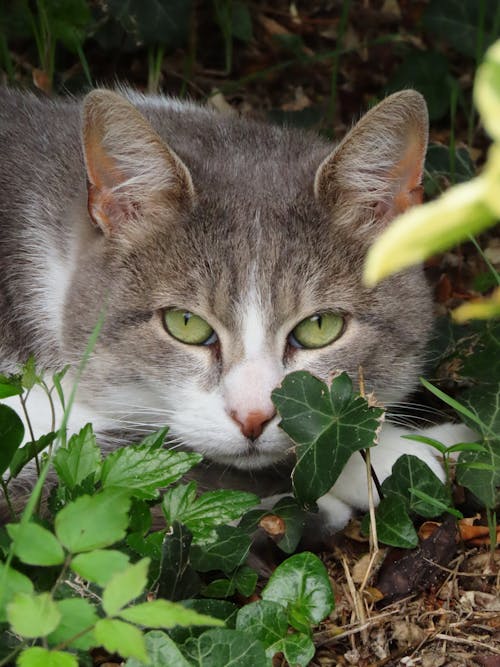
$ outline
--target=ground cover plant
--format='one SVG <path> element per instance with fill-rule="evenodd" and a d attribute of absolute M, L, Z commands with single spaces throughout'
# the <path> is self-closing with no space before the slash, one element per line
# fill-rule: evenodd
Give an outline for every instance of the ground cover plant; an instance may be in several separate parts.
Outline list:
<path fill-rule="evenodd" d="M 63 429 L 23 446 L 23 424 L 11 409 L 0 403 L 0 469 L 3 494 L 24 465 L 37 465 L 41 480 L 22 516 L 13 505 L 11 522 L 0 533 L 0 664 L 65 665 L 109 663 L 212 666 L 229 665 L 443 664 L 492 665 L 500 655 L 498 636 L 498 563 L 495 559 L 497 488 L 500 484 L 500 430 L 498 409 L 500 326 L 494 319 L 454 325 L 444 314 L 461 302 L 476 309 L 475 298 L 499 285 L 500 243 L 495 229 L 428 263 L 428 273 L 436 288 L 437 310 L 443 316 L 432 348 L 434 358 L 425 383 L 429 410 L 448 410 L 473 427 L 478 440 L 448 449 L 434 441 L 450 468 L 447 483 L 443 485 L 423 463 L 411 456 L 402 457 L 380 489 L 383 497 L 378 510 L 363 518 L 321 552 L 304 551 L 300 542 L 307 512 L 314 512 L 316 499 L 332 486 L 349 456 L 365 455 L 370 478 L 369 453 L 384 412 L 367 397 L 353 393 L 351 380 L 343 373 L 328 386 L 306 373 L 292 373 L 272 395 L 284 428 L 296 444 L 297 462 L 292 475 L 294 495 L 281 500 L 271 511 L 258 509 L 258 497 L 234 490 L 199 493 L 194 482 L 182 482 L 182 476 L 199 461 L 198 455 L 161 449 L 166 430 L 103 457 L 90 425 L 65 441 Z M 35 4 L 17 0 L 0 4 L 0 63 L 5 83 L 37 86 L 47 93 L 81 90 L 95 82 L 125 79 L 142 88 L 194 96 L 222 108 L 231 107 L 281 122 L 314 127 L 339 137 L 360 109 L 389 91 L 411 85 L 426 95 L 433 126 L 426 168 L 425 192 L 432 198 L 452 184 L 469 181 L 486 160 L 489 141 L 481 127 L 471 92 L 475 69 L 499 33 L 500 11 L 495 1 L 348 2 L 295 4 L 215 0 L 204 2 L 105 2 L 39 0 Z M 25 396 L 36 383 L 45 384 L 48 402 L 63 400 L 69 411 L 72 399 L 60 393 L 60 376 L 47 380 L 29 359 L 20 376 L 0 379 L 0 396 Z M 253 538 L 259 533 L 276 547 L 271 575 L 262 577 L 246 562 Z M 47 502 L 50 513 L 38 517 L 40 492 L 50 468 L 58 481 Z M 490 56 L 490 105 L 498 104 L 498 58 Z M 490 222 L 498 217 L 498 187 L 492 186 Z M 485 128 L 498 140 L 495 109 Z M 457 520 L 467 547 L 456 550 Z M 400 560 L 382 545 L 408 549 Z M 151 508 L 160 513 L 161 527 L 152 527 Z M 464 219 L 466 235 L 477 230 Z M 489 172 L 498 185 L 497 167 Z M 310 425 L 303 430 L 297 413 Z M 388 604 L 403 594 L 406 601 Z"/>

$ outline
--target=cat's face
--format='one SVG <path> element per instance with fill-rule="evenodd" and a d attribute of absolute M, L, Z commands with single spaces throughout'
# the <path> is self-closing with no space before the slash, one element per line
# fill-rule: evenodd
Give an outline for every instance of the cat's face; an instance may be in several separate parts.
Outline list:
<path fill-rule="evenodd" d="M 95 145 L 86 146 L 91 188 L 89 207 L 96 229 L 87 220 L 83 250 L 67 302 L 64 334 L 69 352 L 81 349 L 100 304 L 106 299 L 106 321 L 81 387 L 85 400 L 102 414 L 135 431 L 168 423 L 172 438 L 219 463 L 247 469 L 262 468 L 285 458 L 292 444 L 279 427 L 270 394 L 288 372 L 305 368 L 323 379 L 345 369 L 355 381 L 361 368 L 366 385 L 383 402 L 399 400 L 414 386 L 430 321 L 429 293 L 419 270 L 395 277 L 372 290 L 362 286 L 361 271 L 366 250 L 381 220 L 390 218 L 394 198 L 411 189 L 396 170 L 400 157 L 388 156 L 394 170 L 389 179 L 391 186 L 398 177 L 397 194 L 383 197 L 366 184 L 374 204 L 368 208 L 366 191 L 359 199 L 339 181 L 332 200 L 331 181 L 343 154 L 320 163 L 328 152 L 320 141 L 298 165 L 299 155 L 281 146 L 294 135 L 286 134 L 270 147 L 270 129 L 262 128 L 260 163 L 239 146 L 218 170 L 219 182 L 204 160 L 183 156 L 185 163 L 169 163 L 176 179 L 169 181 L 168 197 L 137 202 L 137 191 L 124 203 L 122 187 L 98 182 L 92 162 Z M 104 104 L 117 104 L 112 94 L 103 92 Z M 100 137 L 98 145 L 110 154 L 110 146 Z"/>

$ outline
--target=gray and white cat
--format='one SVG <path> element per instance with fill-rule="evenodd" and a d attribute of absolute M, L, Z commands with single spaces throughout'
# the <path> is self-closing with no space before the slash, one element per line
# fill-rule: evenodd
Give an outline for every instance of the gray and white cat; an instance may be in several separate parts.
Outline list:
<path fill-rule="evenodd" d="M 78 398 L 69 426 L 73 432 L 91 420 L 105 449 L 118 445 L 122 431 L 138 433 L 169 424 L 171 443 L 200 452 L 208 461 L 199 473 L 203 486 L 246 486 L 267 497 L 287 487 L 292 444 L 280 429 L 270 394 L 288 372 L 304 368 L 324 379 L 343 369 L 355 379 L 361 365 L 367 388 L 386 404 L 401 401 L 415 387 L 431 322 L 431 298 L 420 268 L 401 273 L 368 290 L 360 281 L 366 249 L 396 214 L 418 201 L 427 139 L 427 114 L 423 98 L 411 89 L 392 95 L 369 111 L 336 147 L 314 134 L 263 124 L 162 97 L 97 90 L 80 100 L 48 100 L 3 89 L 0 93 L 0 371 L 11 372 L 32 353 L 47 373 L 79 362 L 104 303 L 107 318 L 78 389 Z M 367 507 L 366 474 L 361 456 L 354 455 L 331 492 L 320 501 L 326 527 L 334 529 L 344 524 L 354 509 Z M 371 457 L 379 478 L 384 479 L 401 453 L 417 453 L 441 476 L 439 463 L 425 446 L 400 439 L 405 430 L 386 423 Z M 28 404 L 38 436 L 51 428 L 46 400 L 33 391 Z M 433 435 L 450 442 L 461 436 L 450 425 L 434 429 Z"/>

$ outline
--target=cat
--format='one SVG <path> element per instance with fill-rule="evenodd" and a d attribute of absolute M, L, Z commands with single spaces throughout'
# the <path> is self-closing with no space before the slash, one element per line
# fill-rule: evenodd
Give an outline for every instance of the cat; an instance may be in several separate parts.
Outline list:
<path fill-rule="evenodd" d="M 361 278 L 364 259 L 370 244 L 399 212 L 420 201 L 428 122 L 424 98 L 412 89 L 395 93 L 369 110 L 337 146 L 315 134 L 218 113 L 193 103 L 128 91 L 93 90 L 82 99 L 43 99 L 6 89 L 0 91 L 0 254 L 0 372 L 12 372 L 32 354 L 47 374 L 80 360 L 103 306 L 106 319 L 80 383 L 68 430 L 73 431 L 92 421 L 105 451 L 131 440 L 124 437 L 170 425 L 170 445 L 196 450 L 207 459 L 197 474 L 203 488 L 222 486 L 251 489 L 266 497 L 288 490 L 293 445 L 280 429 L 270 393 L 290 371 L 305 369 L 325 380 L 335 371 L 347 371 L 355 381 L 361 365 L 366 386 L 385 406 L 402 401 L 417 383 L 432 322 L 432 298 L 420 267 L 395 275 L 374 288 L 365 288 Z M 338 530 L 357 508 L 367 508 L 366 471 L 359 454 L 353 456 L 331 492 L 318 501 L 326 530 Z M 401 439 L 406 430 L 386 422 L 371 458 L 380 481 L 390 474 L 393 463 L 403 453 L 417 454 L 442 478 L 441 466 L 427 446 Z M 36 436 L 51 429 L 46 399 L 35 390 L 27 400 Z M 444 425 L 427 433 L 448 442 L 460 440 L 461 426 Z M 33 481 L 22 477 L 16 482 L 19 494 Z M 74 370 L 65 377 L 66 390 L 72 385 Z"/>

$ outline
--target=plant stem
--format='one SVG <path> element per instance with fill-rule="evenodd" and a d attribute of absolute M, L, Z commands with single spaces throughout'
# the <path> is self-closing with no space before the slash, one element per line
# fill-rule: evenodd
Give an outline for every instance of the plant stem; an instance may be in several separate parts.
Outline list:
<path fill-rule="evenodd" d="M 15 521 L 17 520 L 17 516 L 13 507 L 8 491 L 7 485 L 5 481 L 1 476 L 0 479 L 0 485 L 1 485 L 4 492 L 6 502 L 10 513 L 13 520 Z"/>
<path fill-rule="evenodd" d="M 485 263 L 497 282 L 498 286 L 500 286 L 500 274 L 495 268 L 486 255 L 477 241 L 473 235 L 469 235 L 469 239 L 473 244 Z"/>
<path fill-rule="evenodd" d="M 32 442 L 35 442 L 35 438 L 30 418 L 27 409 L 26 405 L 26 401 L 29 395 L 30 391 L 29 389 L 25 396 L 22 394 L 19 396 L 23 412 L 28 428 L 30 436 Z M 38 477 L 40 474 L 40 464 L 38 454 L 35 457 L 35 461 Z"/>

